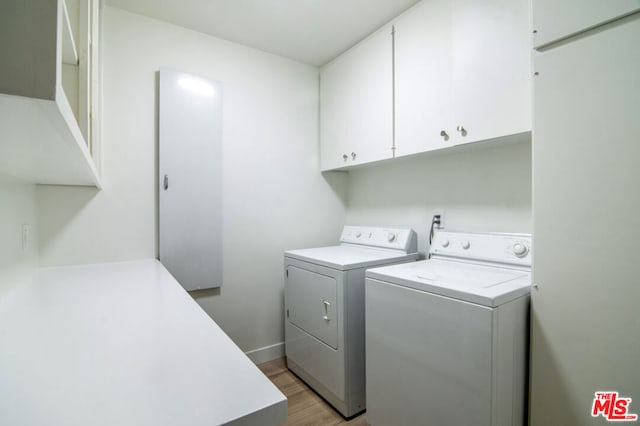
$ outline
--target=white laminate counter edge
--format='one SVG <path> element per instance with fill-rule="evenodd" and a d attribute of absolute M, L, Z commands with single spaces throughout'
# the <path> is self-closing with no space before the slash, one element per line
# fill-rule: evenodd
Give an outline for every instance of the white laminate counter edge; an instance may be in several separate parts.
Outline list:
<path fill-rule="evenodd" d="M 223 424 L 246 425 L 275 425 L 284 422 L 287 416 L 287 399 L 207 315 L 156 259 L 136 261 L 64 267 L 42 268 L 34 282 L 19 286 L 0 297 L 0 424 L 25 425 L 214 425 Z"/>

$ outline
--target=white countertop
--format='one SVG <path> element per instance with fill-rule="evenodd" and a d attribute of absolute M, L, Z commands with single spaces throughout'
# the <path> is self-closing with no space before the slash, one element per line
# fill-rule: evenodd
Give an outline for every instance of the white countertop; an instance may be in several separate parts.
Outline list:
<path fill-rule="evenodd" d="M 0 424 L 13 426 L 86 425 L 178 425 L 183 426 L 231 424 L 238 425 L 274 425 L 284 422 L 287 416 L 287 400 L 183 289 L 157 260 L 138 261 L 41 269 L 38 278 L 32 283 L 15 288 L 0 298 Z"/>

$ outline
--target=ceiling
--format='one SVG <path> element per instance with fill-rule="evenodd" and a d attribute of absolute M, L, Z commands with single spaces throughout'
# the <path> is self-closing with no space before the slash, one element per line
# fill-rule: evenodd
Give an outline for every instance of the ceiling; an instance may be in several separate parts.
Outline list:
<path fill-rule="evenodd" d="M 217 37 L 317 66 L 323 65 L 420 0 L 106 0 L 107 5 L 168 22 Z"/>

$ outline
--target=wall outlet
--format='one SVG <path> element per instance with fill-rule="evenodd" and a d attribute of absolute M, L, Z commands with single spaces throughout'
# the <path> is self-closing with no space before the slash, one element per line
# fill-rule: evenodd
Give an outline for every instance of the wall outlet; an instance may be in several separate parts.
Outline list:
<path fill-rule="evenodd" d="M 29 225 L 27 224 L 23 224 L 22 227 L 21 235 L 22 245 L 22 250 L 23 252 L 28 250 L 29 244 Z"/>
<path fill-rule="evenodd" d="M 440 222 L 438 226 L 436 226 L 436 229 L 441 229 L 445 228 L 445 211 L 442 209 L 435 209 L 432 214 L 432 218 L 437 215 L 441 216 L 440 217 Z"/>

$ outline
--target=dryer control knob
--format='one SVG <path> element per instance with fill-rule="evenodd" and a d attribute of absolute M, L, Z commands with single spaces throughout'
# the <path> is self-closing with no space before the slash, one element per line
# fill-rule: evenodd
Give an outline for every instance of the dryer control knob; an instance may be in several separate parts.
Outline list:
<path fill-rule="evenodd" d="M 449 246 L 450 243 L 448 239 L 445 239 L 441 241 L 441 246 L 445 248 Z"/>
<path fill-rule="evenodd" d="M 513 245 L 513 253 L 518 257 L 522 257 L 526 256 L 529 250 L 527 246 L 525 244 L 521 243 L 518 242 Z"/>
<path fill-rule="evenodd" d="M 469 241 L 463 241 L 462 244 L 462 248 L 466 250 L 470 248 L 470 244 Z"/>
<path fill-rule="evenodd" d="M 362 234 L 360 231 L 357 231 L 355 235 L 357 237 L 355 238 L 360 238 Z"/>
<path fill-rule="evenodd" d="M 396 234 L 392 232 L 389 232 L 387 236 L 388 242 L 390 242 L 390 243 L 396 240 Z"/>

